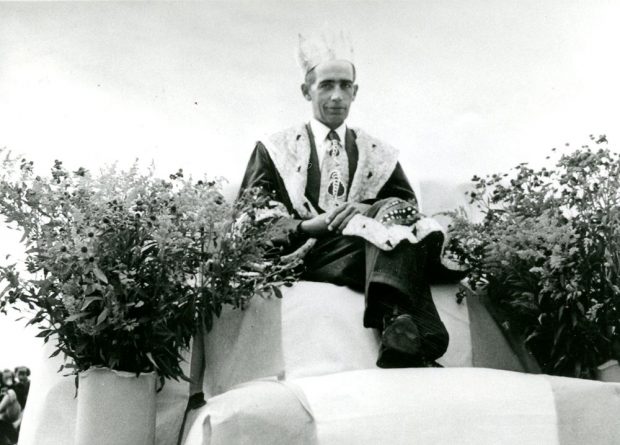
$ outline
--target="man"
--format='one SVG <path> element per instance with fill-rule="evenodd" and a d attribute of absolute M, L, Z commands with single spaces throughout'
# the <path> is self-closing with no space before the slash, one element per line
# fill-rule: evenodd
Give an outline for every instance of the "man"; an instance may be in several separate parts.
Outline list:
<path fill-rule="evenodd" d="M 0 391 L 0 445 L 10 445 L 17 442 L 18 434 L 14 425 L 20 420 L 21 412 L 21 408 L 14 390 L 7 386 L 3 386 Z"/>
<path fill-rule="evenodd" d="M 22 410 L 25 408 L 28 395 L 30 387 L 30 368 L 23 366 L 15 368 L 15 374 L 17 377 L 17 383 L 14 385 L 14 389 L 17 396 L 18 401 L 21 406 Z"/>
<path fill-rule="evenodd" d="M 362 131 L 347 126 L 346 120 L 358 91 L 350 47 L 342 36 L 307 41 L 300 38 L 299 61 L 305 76 L 301 91 L 304 98 L 311 103 L 313 116 L 309 123 L 282 131 L 257 143 L 249 161 L 241 188 L 260 187 L 273 196 L 275 209 L 279 211 L 283 236 L 273 241 L 282 250 L 284 260 L 303 257 L 304 267 L 302 279 L 345 285 L 365 293 L 366 305 L 364 325 L 381 331 L 381 345 L 377 365 L 381 367 L 429 366 L 447 350 L 448 335 L 431 298 L 428 276 L 442 268 L 439 259 L 443 234 L 418 214 L 416 197 L 397 159 L 396 150 Z"/>

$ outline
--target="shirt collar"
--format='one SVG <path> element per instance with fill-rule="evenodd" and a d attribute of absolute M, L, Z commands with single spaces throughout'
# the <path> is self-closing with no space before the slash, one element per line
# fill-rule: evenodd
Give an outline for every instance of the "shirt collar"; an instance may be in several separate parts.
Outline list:
<path fill-rule="evenodd" d="M 310 122 L 311 129 L 315 139 L 317 146 L 324 143 L 331 129 L 313 117 Z M 344 144 L 346 132 L 346 124 L 344 123 L 335 130 L 339 137 L 342 144 Z"/>

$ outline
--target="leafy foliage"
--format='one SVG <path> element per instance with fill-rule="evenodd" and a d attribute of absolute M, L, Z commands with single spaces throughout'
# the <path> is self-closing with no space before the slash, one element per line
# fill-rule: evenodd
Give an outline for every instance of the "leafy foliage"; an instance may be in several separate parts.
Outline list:
<path fill-rule="evenodd" d="M 448 249 L 454 257 L 470 267 L 469 282 L 473 288 L 483 287 L 490 299 L 508 313 L 511 328 L 522 334 L 544 371 L 553 374 L 589 378 L 593 378 L 596 366 L 619 355 L 620 334 L 620 154 L 606 147 L 606 137 L 590 137 L 597 147 L 584 146 L 560 157 L 553 169 L 534 169 L 525 164 L 515 167 L 516 175 L 500 174 L 473 178 L 474 188 L 469 194 L 471 199 L 484 214 L 481 222 L 472 222 L 462 210 L 453 212 L 453 221 Z"/>
<path fill-rule="evenodd" d="M 269 198 L 251 189 L 233 205 L 227 204 L 221 192 L 222 180 L 209 181 L 185 179 L 181 170 L 164 180 L 155 177 L 152 170 L 141 174 L 136 162 L 127 172 L 111 166 L 94 175 L 82 168 L 72 172 L 56 161 L 48 178 L 35 175 L 32 161 L 13 159 L 7 152 L 0 174 L 0 210 L 9 226 L 22 231 L 27 255 L 23 264 L 0 265 L 0 281 L 8 283 L 0 293 L 0 310 L 5 313 L 10 306 L 30 315 L 29 324 L 40 325 L 39 337 L 57 340 L 55 355 L 62 353 L 71 361 L 65 365 L 76 373 L 96 365 L 137 373 L 155 371 L 163 378 L 184 378 L 180 365 L 182 349 L 188 347 L 190 339 L 199 323 L 204 321 L 210 330 L 214 316 L 219 316 L 225 304 L 242 309 L 254 295 L 281 295 L 278 286 L 292 284 L 296 264 L 280 264 L 269 243 L 274 227 L 272 219 L 260 217 L 260 212 L 270 208 Z"/>

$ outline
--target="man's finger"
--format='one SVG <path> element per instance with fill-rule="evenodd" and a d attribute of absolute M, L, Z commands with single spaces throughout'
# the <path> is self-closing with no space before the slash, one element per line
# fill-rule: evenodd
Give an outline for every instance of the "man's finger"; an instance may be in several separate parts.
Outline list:
<path fill-rule="evenodd" d="M 340 230 L 342 221 L 346 219 L 349 215 L 357 213 L 357 209 L 356 208 L 352 206 L 348 206 L 346 210 L 345 211 L 341 211 L 333 220 L 329 225 L 329 229 L 333 231 L 336 230 Z"/>
<path fill-rule="evenodd" d="M 333 209 L 327 214 L 326 221 L 328 224 L 339 214 L 350 207 L 348 204 L 343 204 L 343 205 L 336 207 Z"/>
<path fill-rule="evenodd" d="M 352 218 L 360 213 L 356 208 L 355 211 L 349 213 L 349 215 L 344 218 L 336 229 L 338 232 L 342 232 L 346 227 L 349 222 Z"/>

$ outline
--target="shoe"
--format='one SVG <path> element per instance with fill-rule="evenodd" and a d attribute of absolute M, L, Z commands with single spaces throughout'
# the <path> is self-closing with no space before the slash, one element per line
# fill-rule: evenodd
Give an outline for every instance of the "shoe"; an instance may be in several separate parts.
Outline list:
<path fill-rule="evenodd" d="M 379 355 L 376 364 L 378 367 L 386 369 L 389 368 L 444 368 L 444 366 L 433 360 L 429 361 L 419 356 L 415 356 L 388 349 L 381 345 Z"/>
<path fill-rule="evenodd" d="M 421 337 L 417 326 L 413 320 L 412 316 L 408 314 L 401 314 L 392 319 L 387 322 L 382 334 L 382 345 L 389 349 L 414 356 L 420 354 L 421 344 Z"/>
<path fill-rule="evenodd" d="M 426 365 L 420 353 L 421 347 L 421 338 L 417 327 L 410 314 L 401 314 L 384 321 L 385 327 L 382 334 L 381 344 L 378 358 L 376 363 L 378 367 L 385 368 L 395 368 L 418 367 Z"/>
<path fill-rule="evenodd" d="M 404 353 L 394 350 L 386 348 L 383 344 L 380 347 L 378 358 L 376 364 L 378 367 L 386 369 L 391 368 L 401 368 L 424 367 L 424 361 L 418 356 Z"/>

